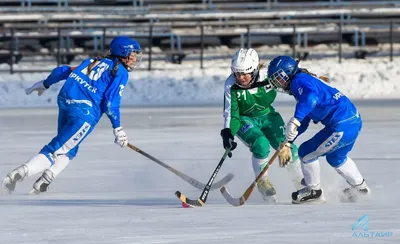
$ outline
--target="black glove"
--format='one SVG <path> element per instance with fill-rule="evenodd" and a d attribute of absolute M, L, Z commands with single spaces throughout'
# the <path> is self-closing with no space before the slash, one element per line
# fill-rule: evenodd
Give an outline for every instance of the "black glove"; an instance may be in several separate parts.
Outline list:
<path fill-rule="evenodd" d="M 229 149 L 232 151 L 237 147 L 237 143 L 235 142 L 234 141 L 234 136 L 233 136 L 230 128 L 225 128 L 221 130 L 221 133 L 220 133 L 223 140 L 223 145 L 224 149 Z M 231 152 L 227 155 L 230 157 L 232 157 L 232 153 Z"/>

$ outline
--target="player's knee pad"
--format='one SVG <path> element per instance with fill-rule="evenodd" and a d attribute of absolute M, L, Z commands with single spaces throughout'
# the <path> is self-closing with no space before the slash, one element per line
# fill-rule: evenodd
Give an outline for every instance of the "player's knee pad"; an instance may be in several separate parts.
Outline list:
<path fill-rule="evenodd" d="M 250 149 L 253 154 L 254 157 L 259 158 L 267 158 L 270 152 L 270 144 L 266 137 L 264 136 L 260 136 L 253 142 Z"/>

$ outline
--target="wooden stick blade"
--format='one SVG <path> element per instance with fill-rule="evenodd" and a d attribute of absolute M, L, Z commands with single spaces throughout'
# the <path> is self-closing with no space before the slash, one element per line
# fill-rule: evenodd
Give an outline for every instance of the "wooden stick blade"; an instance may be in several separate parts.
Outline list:
<path fill-rule="evenodd" d="M 220 191 L 227 202 L 234 206 L 242 206 L 245 202 L 246 201 L 243 196 L 239 198 L 234 198 L 229 192 L 224 185 L 220 190 Z"/>
<path fill-rule="evenodd" d="M 223 186 L 220 190 L 220 191 L 224 197 L 228 202 L 229 203 L 234 206 L 241 206 L 247 202 L 256 186 L 257 183 L 254 181 L 246 190 L 243 195 L 239 198 L 234 198 L 229 192 L 225 186 Z"/>
<path fill-rule="evenodd" d="M 202 200 L 198 199 L 196 200 L 192 200 L 188 198 L 182 193 L 180 191 L 176 191 L 175 194 L 181 201 L 188 205 L 192 207 L 201 207 L 205 204 Z"/>
<path fill-rule="evenodd" d="M 252 183 L 246 190 L 240 198 L 235 198 L 230 195 L 225 186 L 223 186 L 220 190 L 225 199 L 232 205 L 235 206 L 240 206 L 242 205 L 249 199 L 257 184 L 268 169 L 278 155 L 281 149 L 280 147 L 280 149 L 276 151 L 267 164 Z M 286 144 L 288 141 L 286 138 L 282 145 Z"/>

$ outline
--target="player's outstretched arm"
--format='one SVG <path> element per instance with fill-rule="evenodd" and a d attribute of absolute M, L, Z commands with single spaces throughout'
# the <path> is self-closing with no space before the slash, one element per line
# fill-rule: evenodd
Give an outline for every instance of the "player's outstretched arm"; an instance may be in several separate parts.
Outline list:
<path fill-rule="evenodd" d="M 44 80 L 39 81 L 35 83 L 30 87 L 25 90 L 26 95 L 30 95 L 33 91 L 37 91 L 38 92 L 38 96 L 41 96 L 44 92 L 47 89 L 52 85 L 62 80 L 63 80 L 67 79 L 70 74 L 75 68 L 76 67 L 65 66 L 61 66 L 54 69 L 53 70 L 49 76 Z"/>

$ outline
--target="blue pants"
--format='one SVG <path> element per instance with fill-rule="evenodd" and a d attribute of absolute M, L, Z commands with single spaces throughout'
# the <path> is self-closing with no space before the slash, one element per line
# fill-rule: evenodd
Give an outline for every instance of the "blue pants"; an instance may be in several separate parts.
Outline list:
<path fill-rule="evenodd" d="M 40 153 L 44 154 L 50 161 L 53 165 L 55 158 L 59 155 L 67 155 L 71 161 L 76 156 L 80 143 L 90 134 L 94 127 L 94 125 L 88 122 L 81 118 L 71 114 L 67 110 L 59 109 L 57 136 L 52 139 L 49 144 L 48 144 L 41 149 Z"/>
<path fill-rule="evenodd" d="M 327 126 L 307 141 L 300 145 L 298 153 L 300 158 L 303 163 L 308 163 L 316 160 L 318 157 L 325 156 L 328 163 L 333 167 L 339 167 L 346 161 L 347 155 L 352 149 L 362 127 L 362 122 L 361 117 L 358 115 L 350 119 L 345 120 L 333 126 Z"/>

